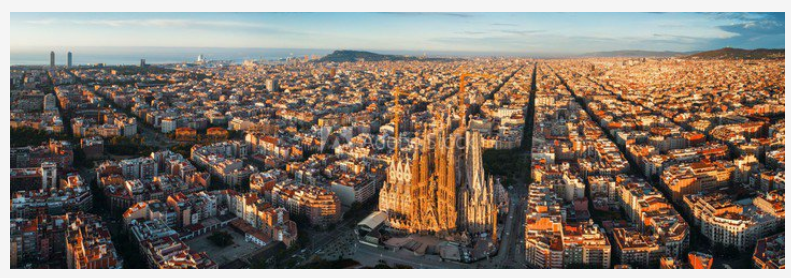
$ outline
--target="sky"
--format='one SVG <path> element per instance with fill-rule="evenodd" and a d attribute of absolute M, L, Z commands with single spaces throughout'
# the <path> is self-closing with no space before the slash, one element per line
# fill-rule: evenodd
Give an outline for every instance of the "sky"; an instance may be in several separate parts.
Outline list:
<path fill-rule="evenodd" d="M 193 48 L 230 48 L 320 49 L 324 50 L 345 49 L 376 51 L 387 53 L 451 55 L 559 55 L 621 50 L 671 51 L 687 52 L 731 47 L 742 48 L 785 48 L 785 13 L 11 13 L 11 54 L 55 50 L 90 49 L 95 52 L 110 51 L 122 52 L 137 49 L 156 49 L 160 51 Z"/>

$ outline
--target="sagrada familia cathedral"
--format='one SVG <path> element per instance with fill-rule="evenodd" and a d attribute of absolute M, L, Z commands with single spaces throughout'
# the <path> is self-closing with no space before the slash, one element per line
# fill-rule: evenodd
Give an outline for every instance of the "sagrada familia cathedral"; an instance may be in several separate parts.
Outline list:
<path fill-rule="evenodd" d="M 387 214 L 388 224 L 391 229 L 409 234 L 432 235 L 444 238 L 469 238 L 487 233 L 496 242 L 498 199 L 502 200 L 505 190 L 490 177 L 486 180 L 482 163 L 482 137 L 477 131 L 467 131 L 465 121 L 466 111 L 461 112 L 455 125 L 453 117 L 436 116 L 432 129 L 426 128 L 422 135 L 419 145 L 412 148 L 411 153 L 402 153 L 400 149 L 399 126 L 402 114 L 397 92 L 394 118 L 396 143 L 392 160 L 388 167 L 386 181 L 380 193 L 379 209 Z"/>

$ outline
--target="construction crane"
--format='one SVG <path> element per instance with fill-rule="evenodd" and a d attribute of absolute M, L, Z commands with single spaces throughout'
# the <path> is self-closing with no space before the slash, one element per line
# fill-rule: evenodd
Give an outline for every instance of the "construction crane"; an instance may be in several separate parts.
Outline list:
<path fill-rule="evenodd" d="M 399 147 L 400 143 L 399 139 L 399 130 L 400 126 L 401 118 L 403 111 L 402 107 L 400 105 L 400 99 L 399 97 L 401 93 L 398 88 L 393 88 L 393 92 L 395 100 L 394 101 L 394 110 L 393 108 L 394 116 L 393 120 L 394 124 L 394 136 L 395 140 L 394 153 L 394 160 L 398 158 L 399 154 Z"/>

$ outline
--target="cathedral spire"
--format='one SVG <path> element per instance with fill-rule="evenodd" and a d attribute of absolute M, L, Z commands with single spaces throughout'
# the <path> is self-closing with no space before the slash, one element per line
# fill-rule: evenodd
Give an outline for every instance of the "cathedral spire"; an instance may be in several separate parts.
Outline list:
<path fill-rule="evenodd" d="M 394 114 L 394 135 L 395 139 L 394 156 L 394 161 L 397 161 L 399 157 L 400 140 L 399 135 L 400 124 L 402 113 L 403 112 L 399 100 L 400 90 L 396 87 L 393 92 L 395 97 Z"/>
<path fill-rule="evenodd" d="M 493 217 L 492 224 L 493 225 L 492 232 L 492 243 L 497 244 L 497 209 L 496 209 L 492 211 L 492 219 Z"/>
<path fill-rule="evenodd" d="M 460 77 L 460 82 L 458 94 L 459 95 L 458 104 L 458 112 L 460 120 L 460 127 L 466 126 L 466 119 L 465 121 L 467 111 L 465 103 L 466 88 L 467 82 L 467 77 L 471 74 L 467 73 L 463 73 Z"/>

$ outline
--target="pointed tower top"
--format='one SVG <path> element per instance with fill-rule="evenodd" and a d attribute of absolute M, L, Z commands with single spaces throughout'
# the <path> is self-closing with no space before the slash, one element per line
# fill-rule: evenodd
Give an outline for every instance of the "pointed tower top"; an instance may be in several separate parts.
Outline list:
<path fill-rule="evenodd" d="M 400 142 L 399 133 L 401 117 L 403 111 L 400 105 L 400 97 L 399 99 L 400 91 L 398 88 L 394 88 L 393 93 L 395 98 L 394 111 L 394 120 L 393 118 L 394 126 L 394 135 L 395 139 L 394 156 L 394 161 L 397 161 L 399 157 Z"/>

